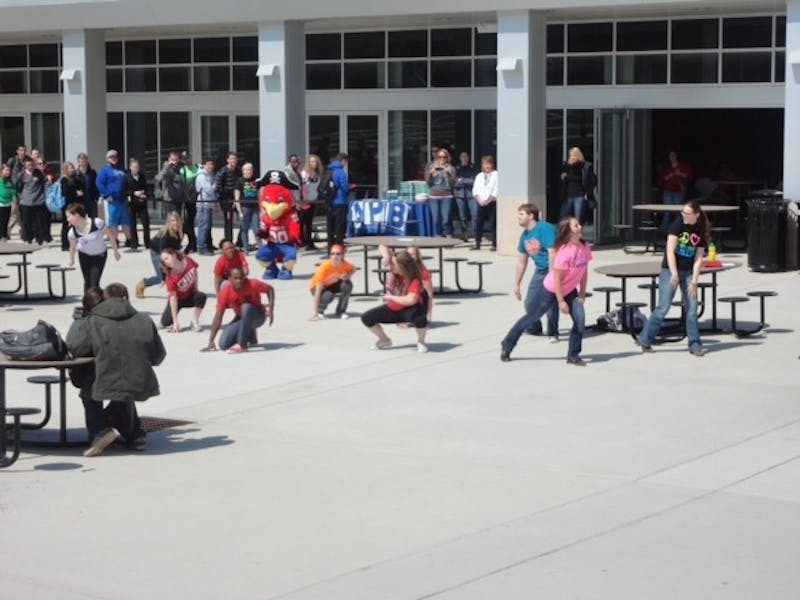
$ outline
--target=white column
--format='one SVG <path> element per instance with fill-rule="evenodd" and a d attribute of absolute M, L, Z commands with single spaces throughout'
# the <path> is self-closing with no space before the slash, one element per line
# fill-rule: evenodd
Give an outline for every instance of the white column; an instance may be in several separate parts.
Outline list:
<path fill-rule="evenodd" d="M 261 163 L 259 167 L 262 174 L 265 170 L 284 167 L 290 153 L 305 154 L 305 77 L 304 63 L 305 49 L 303 23 L 298 21 L 291 22 L 260 23 L 258 38 L 259 69 L 266 73 L 259 76 L 259 123 Z"/>
<path fill-rule="evenodd" d="M 63 81 L 64 123 L 64 159 L 75 163 L 78 153 L 86 152 L 94 164 L 103 164 L 107 147 L 105 40 L 105 30 L 69 30 L 62 33 L 63 51 L 63 67 L 62 74 L 72 77 Z"/>
<path fill-rule="evenodd" d="M 505 254 L 515 254 L 520 231 L 516 217 L 518 205 L 533 201 L 544 213 L 546 206 L 546 26 L 543 11 L 498 11 L 497 40 L 498 74 L 497 87 L 498 206 L 497 210 L 498 232 L 498 251 Z"/>
<path fill-rule="evenodd" d="M 800 149 L 800 0 L 787 0 L 785 90 L 784 113 L 784 149 L 783 182 L 784 197 L 796 201 L 800 201 Z"/>

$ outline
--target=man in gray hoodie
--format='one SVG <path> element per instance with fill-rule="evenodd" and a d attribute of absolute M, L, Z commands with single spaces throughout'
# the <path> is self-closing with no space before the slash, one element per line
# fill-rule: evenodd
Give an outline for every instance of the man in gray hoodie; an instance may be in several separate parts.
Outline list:
<path fill-rule="evenodd" d="M 52 239 L 49 233 L 49 214 L 45 204 L 45 195 L 47 184 L 46 175 L 34 166 L 33 159 L 25 157 L 23 170 L 19 173 L 17 181 L 17 191 L 22 227 L 21 237 L 24 242 L 31 243 L 35 239 L 38 244 L 44 244 Z"/>

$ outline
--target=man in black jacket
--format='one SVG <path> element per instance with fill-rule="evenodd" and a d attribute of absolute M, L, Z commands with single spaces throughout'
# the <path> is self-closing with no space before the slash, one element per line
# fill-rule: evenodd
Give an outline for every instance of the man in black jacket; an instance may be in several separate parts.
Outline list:
<path fill-rule="evenodd" d="M 224 220 L 224 237 L 227 239 L 233 239 L 234 200 L 236 190 L 241 173 L 238 168 L 238 157 L 236 152 L 229 152 L 227 156 L 226 166 L 219 170 L 215 178 L 215 187 L 220 207 L 223 212 Z"/>

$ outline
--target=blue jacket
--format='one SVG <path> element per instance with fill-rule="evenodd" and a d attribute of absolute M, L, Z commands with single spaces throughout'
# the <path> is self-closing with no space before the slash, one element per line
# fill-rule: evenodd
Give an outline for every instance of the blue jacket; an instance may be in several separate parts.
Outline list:
<path fill-rule="evenodd" d="M 124 196 L 126 177 L 125 171 L 119 168 L 106 164 L 100 171 L 97 176 L 96 183 L 97 188 L 101 197 L 105 198 L 111 196 L 116 201 L 124 201 Z"/>
<path fill-rule="evenodd" d="M 332 174 L 331 178 L 336 194 L 331 205 L 336 206 L 347 205 L 348 198 L 350 190 L 349 185 L 348 176 L 341 162 L 334 160 L 329 164 L 327 168 L 332 170 Z"/>

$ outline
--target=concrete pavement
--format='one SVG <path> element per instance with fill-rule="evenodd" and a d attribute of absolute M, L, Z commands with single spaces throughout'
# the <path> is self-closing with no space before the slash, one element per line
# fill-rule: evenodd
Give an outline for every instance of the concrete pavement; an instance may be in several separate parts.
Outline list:
<path fill-rule="evenodd" d="M 177 598 L 395 599 L 664 598 L 798 598 L 800 588 L 800 396 L 798 392 L 797 273 L 755 274 L 742 267 L 720 275 L 721 295 L 771 288 L 780 295 L 767 301 L 768 328 L 762 335 L 740 341 L 729 334 L 703 336 L 710 354 L 695 359 L 681 342 L 659 346 L 655 355 L 642 355 L 627 335 L 587 335 L 584 344 L 585 369 L 564 364 L 569 317 L 562 317 L 560 344 L 526 335 L 507 364 L 499 362 L 499 341 L 523 309 L 511 294 L 514 258 L 480 252 L 494 263 L 486 271 L 486 294 L 437 298 L 427 355 L 416 353 L 414 331 L 391 328 L 394 348 L 377 352 L 357 315 L 378 302 L 377 298 L 353 298 L 349 320 L 307 321 L 311 306 L 307 283 L 318 255 L 301 256 L 295 282 L 276 281 L 276 324 L 260 331 L 261 347 L 246 354 L 200 353 L 209 331 L 162 334 L 169 356 L 157 371 L 163 394 L 140 406 L 140 414 L 191 421 L 188 425 L 151 434 L 144 454 L 111 449 L 98 458 L 83 458 L 79 449 L 25 450 L 17 464 L 0 471 L 0 566 L 4 595 L 10 598 L 102 599 Z M 82 284 L 78 271 L 69 275 L 70 301 L 23 304 L 0 299 L 0 327 L 25 329 L 42 317 L 66 332 Z M 124 253 L 120 263 L 109 262 L 102 282 L 122 281 L 130 288 L 151 269 L 147 253 Z M 26 372 L 8 372 L 8 405 L 41 406 L 41 390 L 25 383 Z M 164 290 L 151 288 L 134 306 L 157 317 L 165 304 Z M 84 422 L 76 390 L 71 387 L 68 419 L 77 436 Z M 644 258 L 600 249 L 591 267 Z M 67 256 L 54 247 L 34 254 L 33 263 L 60 262 Z M 200 257 L 202 289 L 210 291 L 212 258 Z M 587 301 L 588 323 L 603 311 L 601 293 Z M 757 302 L 740 305 L 739 320 L 757 321 Z M 32 290 L 44 290 L 44 274 L 32 269 Z M 592 272 L 589 287 L 615 283 Z M 458 248 L 453 255 L 475 259 L 475 253 Z M 210 304 L 201 321 L 210 323 Z"/>

